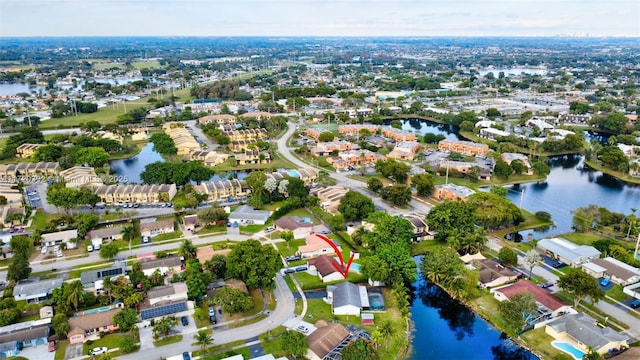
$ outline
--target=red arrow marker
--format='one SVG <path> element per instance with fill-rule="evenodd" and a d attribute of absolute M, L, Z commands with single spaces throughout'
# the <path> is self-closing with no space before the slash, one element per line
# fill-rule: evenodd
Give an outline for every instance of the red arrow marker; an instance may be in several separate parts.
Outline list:
<path fill-rule="evenodd" d="M 323 240 L 331 246 L 334 250 L 338 257 L 340 261 L 340 265 L 338 265 L 334 262 L 331 263 L 337 271 L 340 272 L 345 279 L 347 278 L 349 269 L 354 259 L 355 254 L 352 254 L 345 268 L 345 264 L 343 259 L 341 253 L 338 248 L 333 242 L 332 240 L 324 235 L 320 234 L 314 234 L 319 238 Z"/>

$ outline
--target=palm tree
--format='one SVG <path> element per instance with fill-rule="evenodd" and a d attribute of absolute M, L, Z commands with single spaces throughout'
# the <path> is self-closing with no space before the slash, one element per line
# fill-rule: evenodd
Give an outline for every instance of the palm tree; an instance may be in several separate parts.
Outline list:
<path fill-rule="evenodd" d="M 528 267 L 529 269 L 529 279 L 531 279 L 532 275 L 532 271 L 533 267 L 537 266 L 542 260 L 541 255 L 536 251 L 532 249 L 525 253 L 523 260 L 524 265 Z"/>
<path fill-rule="evenodd" d="M 395 330 L 390 320 L 384 320 L 377 329 L 380 333 L 384 339 L 385 347 L 385 352 L 386 352 L 389 339 L 391 337 L 395 334 Z"/>
<path fill-rule="evenodd" d="M 67 305 L 73 305 L 75 311 L 77 311 L 78 306 L 81 301 L 82 297 L 84 291 L 82 283 L 79 281 L 75 281 L 70 283 L 68 289 L 66 300 Z"/>
<path fill-rule="evenodd" d="M 121 233 L 124 241 L 129 242 L 133 240 L 135 236 L 135 232 L 133 226 L 129 225 L 124 227 Z"/>
<path fill-rule="evenodd" d="M 201 356 L 205 355 L 208 348 L 213 342 L 213 339 L 210 333 L 206 330 L 199 330 L 194 336 L 195 343 L 193 344 L 199 346 L 201 351 Z"/>
<path fill-rule="evenodd" d="M 179 249 L 179 255 L 184 257 L 185 260 L 192 259 L 196 257 L 196 249 L 194 245 L 188 240 L 184 240 Z"/>
<path fill-rule="evenodd" d="M 106 290 L 109 298 L 109 303 L 113 302 L 111 290 L 113 286 L 113 282 L 111 281 L 111 277 L 107 277 L 103 279 L 103 289 Z"/>

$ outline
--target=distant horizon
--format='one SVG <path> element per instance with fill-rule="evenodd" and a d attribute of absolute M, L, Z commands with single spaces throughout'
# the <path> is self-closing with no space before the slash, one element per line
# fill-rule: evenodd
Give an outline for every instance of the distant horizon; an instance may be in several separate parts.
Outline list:
<path fill-rule="evenodd" d="M 349 0 L 74 0 L 1 0 L 0 5 L 0 34 L 4 37 L 18 38 L 37 37 L 247 37 L 259 36 L 274 37 L 500 37 L 543 37 L 574 36 L 640 38 L 640 2 L 636 0 L 608 0 L 605 4 L 600 0 Z"/>
<path fill-rule="evenodd" d="M 383 38 L 400 39 L 418 39 L 441 38 L 465 38 L 469 39 L 482 38 L 496 38 L 511 39 L 526 38 L 531 39 L 542 38 L 547 39 L 551 38 L 558 39 L 624 39 L 631 39 L 640 38 L 640 35 L 604 35 L 600 36 L 592 35 L 587 35 L 583 36 L 577 35 L 564 35 L 520 35 L 516 36 L 502 35 L 434 35 L 430 36 L 410 35 L 337 35 L 333 36 L 321 35 L 67 35 L 63 36 L 33 35 L 28 35 L 4 36 L 0 37 L 0 41 L 7 39 L 25 39 L 29 38 L 34 39 L 40 38 L 51 39 L 78 38 L 264 38 L 274 39 L 281 38 L 285 39 L 290 38 L 306 38 L 347 39 L 370 38 L 385 39 Z"/>

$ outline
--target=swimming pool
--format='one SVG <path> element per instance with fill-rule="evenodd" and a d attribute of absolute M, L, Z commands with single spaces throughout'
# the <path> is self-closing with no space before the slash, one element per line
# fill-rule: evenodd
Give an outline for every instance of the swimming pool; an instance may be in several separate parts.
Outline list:
<path fill-rule="evenodd" d="M 374 293 L 369 293 L 368 295 L 370 307 L 372 311 L 373 310 L 380 311 L 385 310 L 384 298 L 383 298 L 382 294 Z"/>
<path fill-rule="evenodd" d="M 87 310 L 83 312 L 84 315 L 92 314 L 107 311 L 111 309 L 111 307 L 109 306 L 105 306 L 107 307 L 103 307 L 94 309 Z"/>
<path fill-rule="evenodd" d="M 353 263 L 351 264 L 349 269 L 352 270 L 353 270 L 359 273 L 361 272 L 361 269 L 360 264 Z"/>
<path fill-rule="evenodd" d="M 571 344 L 567 342 L 561 341 L 555 341 L 551 342 L 552 346 L 565 352 L 569 354 L 575 359 L 579 360 L 583 359 L 585 353 Z"/>

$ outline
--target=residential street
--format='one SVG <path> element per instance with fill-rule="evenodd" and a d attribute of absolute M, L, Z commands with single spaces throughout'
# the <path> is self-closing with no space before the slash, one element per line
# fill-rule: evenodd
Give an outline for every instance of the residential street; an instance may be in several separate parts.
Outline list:
<path fill-rule="evenodd" d="M 430 211 L 431 206 L 415 199 L 412 199 L 409 205 L 411 209 L 408 210 L 397 208 L 383 201 L 379 197 L 368 190 L 366 183 L 352 179 L 348 177 L 349 173 L 343 172 L 334 172 L 328 171 L 331 177 L 337 180 L 337 185 L 346 187 L 359 192 L 371 198 L 375 204 L 387 212 L 392 215 L 396 215 L 409 213 L 413 213 L 425 215 Z M 289 122 L 287 132 L 277 140 L 278 148 L 278 152 L 285 158 L 301 168 L 307 168 L 312 166 L 300 160 L 292 154 L 292 148 L 287 147 L 287 141 L 295 131 L 296 127 L 295 123 Z"/>
<path fill-rule="evenodd" d="M 629 311 L 637 311 L 627 307 L 614 299 L 609 297 L 609 301 L 616 301 L 615 305 L 602 300 L 594 304 L 595 307 L 614 318 L 628 325 L 630 329 L 623 331 L 633 339 L 640 339 L 640 319 L 630 314 Z M 534 267 L 532 273 L 556 284 L 559 279 L 557 275 L 552 272 L 550 267 L 544 264 L 543 265 Z M 500 240 L 496 238 L 490 238 L 486 246 L 495 251 L 499 251 L 502 246 Z M 555 285 L 548 289 L 552 292 L 560 291 L 559 287 Z M 518 261 L 521 263 L 524 253 L 518 251 Z M 528 268 L 524 271 L 528 273 Z M 576 310 L 581 311 L 581 309 L 577 309 Z M 589 301 L 588 299 L 583 301 Z"/>
<path fill-rule="evenodd" d="M 294 318 L 295 301 L 281 274 L 276 274 L 276 289 L 274 292 L 276 297 L 277 305 L 276 309 L 268 314 L 268 317 L 258 322 L 248 325 L 236 328 L 225 330 L 217 330 L 214 328 L 213 334 L 214 346 L 229 343 L 234 341 L 250 339 L 275 328 Z M 160 347 L 145 348 L 144 355 L 136 353 L 120 356 L 117 358 L 122 360 L 153 359 L 159 359 L 179 355 L 186 351 L 190 351 L 198 350 L 198 346 L 193 346 L 193 334 L 198 331 L 194 327 L 188 327 L 187 332 L 183 333 L 183 338 L 181 342 Z"/>

